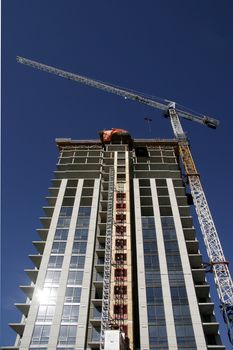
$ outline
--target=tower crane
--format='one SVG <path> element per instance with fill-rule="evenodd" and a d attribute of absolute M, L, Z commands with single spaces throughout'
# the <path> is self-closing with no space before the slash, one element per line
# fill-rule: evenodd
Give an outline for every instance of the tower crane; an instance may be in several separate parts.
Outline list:
<path fill-rule="evenodd" d="M 198 115 L 181 108 L 177 108 L 175 102 L 164 100 L 158 100 L 133 91 L 121 88 L 66 71 L 34 61 L 21 57 L 17 56 L 17 61 L 22 64 L 78 82 L 111 93 L 118 95 L 126 99 L 129 99 L 163 111 L 170 120 L 174 135 L 178 141 L 179 153 L 184 166 L 200 226 L 210 262 L 209 263 L 213 272 L 217 290 L 220 301 L 220 305 L 224 320 L 227 326 L 229 339 L 233 346 L 233 284 L 229 270 L 228 263 L 225 258 L 218 234 L 211 214 L 203 188 L 201 184 L 200 178 L 191 154 L 187 137 L 180 122 L 180 117 L 192 121 L 202 124 L 215 129 L 219 125 L 219 121 L 210 117 L 202 115 Z"/>

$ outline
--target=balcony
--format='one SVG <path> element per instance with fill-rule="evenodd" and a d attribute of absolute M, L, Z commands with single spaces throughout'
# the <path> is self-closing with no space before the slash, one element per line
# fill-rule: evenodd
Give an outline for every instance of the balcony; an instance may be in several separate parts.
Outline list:
<path fill-rule="evenodd" d="M 58 179 L 64 179 L 62 178 L 73 179 L 73 178 L 80 179 L 78 178 L 92 179 L 99 178 L 100 174 L 100 166 L 99 164 L 98 169 L 94 170 L 90 170 L 84 169 L 86 170 L 79 170 L 81 169 L 74 171 L 69 170 L 65 171 L 56 171 L 54 172 Z"/>
<path fill-rule="evenodd" d="M 100 326 L 101 324 L 101 318 L 91 318 L 90 321 L 93 326 Z"/>
<path fill-rule="evenodd" d="M 206 273 L 204 268 L 198 268 L 196 269 L 192 269 L 192 273 L 194 282 L 196 284 L 202 284 L 205 280 L 205 273 Z"/>
<path fill-rule="evenodd" d="M 49 187 L 48 189 L 50 194 L 55 197 L 57 196 L 59 191 L 59 187 Z"/>
<path fill-rule="evenodd" d="M 48 203 L 49 206 L 55 206 L 57 198 L 58 197 L 47 196 L 46 199 Z"/>
<path fill-rule="evenodd" d="M 209 301 L 209 296 L 210 286 L 207 284 L 200 284 L 198 285 L 199 284 L 195 285 L 195 287 L 197 298 L 198 298 L 200 303 L 208 303 Z"/>
<path fill-rule="evenodd" d="M 24 303 L 16 303 L 14 304 L 21 313 L 26 317 L 27 317 L 29 312 L 30 306 L 30 304 Z"/>
<path fill-rule="evenodd" d="M 26 295 L 31 301 L 33 295 L 35 286 L 31 285 L 28 285 L 24 286 L 26 285 L 21 285 L 20 288 Z"/>
<path fill-rule="evenodd" d="M 24 270 L 30 279 L 33 283 L 36 283 L 37 278 L 38 274 L 38 270 L 36 269 L 26 269 Z"/>
<path fill-rule="evenodd" d="M 204 331 L 205 334 L 208 335 L 213 335 L 218 334 L 219 324 L 220 323 L 214 322 L 206 322 L 202 323 Z"/>
<path fill-rule="evenodd" d="M 188 253 L 191 254 L 197 254 L 199 250 L 198 251 L 199 246 L 199 242 L 196 240 L 188 240 L 187 242 L 186 240 L 186 245 Z"/>
<path fill-rule="evenodd" d="M 183 230 L 186 242 L 187 241 L 195 241 L 196 237 L 195 235 L 195 231 L 194 227 L 188 228 L 184 228 L 183 226 Z"/>
<path fill-rule="evenodd" d="M 42 224 L 44 228 L 49 229 L 51 221 L 51 217 L 40 217 L 41 224 Z"/>
<path fill-rule="evenodd" d="M 88 344 L 91 349 L 99 349 L 100 347 L 100 341 L 91 340 L 87 342 L 89 343 Z"/>
<path fill-rule="evenodd" d="M 48 229 L 42 228 L 40 228 L 36 230 L 38 234 L 42 241 L 46 241 L 48 234 Z"/>
<path fill-rule="evenodd" d="M 43 254 L 45 246 L 45 241 L 34 241 L 32 242 L 38 252 L 38 253 Z"/>
<path fill-rule="evenodd" d="M 99 288 L 99 289 L 103 288 L 103 280 L 99 280 L 98 282 L 98 280 L 94 280 L 93 283 L 95 287 L 95 288 Z"/>
<path fill-rule="evenodd" d="M 42 257 L 42 255 L 40 254 L 31 255 L 33 254 L 29 255 L 29 257 L 35 266 L 35 267 L 39 269 L 41 263 Z"/>
<path fill-rule="evenodd" d="M 214 310 L 214 304 L 213 302 L 210 302 L 206 303 L 199 303 L 199 308 L 202 315 L 212 315 Z"/>
<path fill-rule="evenodd" d="M 104 258 L 105 254 L 105 248 L 97 248 L 96 251 L 97 256 L 100 258 Z"/>
<path fill-rule="evenodd" d="M 26 324 L 18 323 L 9 323 L 9 325 L 21 338 L 22 336 L 24 331 L 25 325 Z"/>
<path fill-rule="evenodd" d="M 202 255 L 200 254 L 189 254 L 189 258 L 190 264 L 192 269 L 200 269 L 202 266 Z"/>
<path fill-rule="evenodd" d="M 44 206 L 43 209 L 46 215 L 46 216 L 51 218 L 53 214 L 54 208 L 54 206 Z"/>

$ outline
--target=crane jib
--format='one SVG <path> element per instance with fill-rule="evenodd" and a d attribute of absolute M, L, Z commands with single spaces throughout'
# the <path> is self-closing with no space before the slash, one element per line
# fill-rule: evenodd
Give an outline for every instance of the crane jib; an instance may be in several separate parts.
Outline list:
<path fill-rule="evenodd" d="M 169 104 L 167 100 L 164 100 L 164 103 L 158 102 L 155 99 L 147 98 L 133 92 L 130 92 L 122 88 L 115 87 L 109 84 L 103 83 L 90 78 L 72 73 L 50 66 L 31 60 L 18 56 L 16 58 L 19 63 L 27 65 L 40 70 L 66 78 L 70 80 L 73 80 L 108 92 L 122 96 L 122 97 L 130 99 L 157 109 L 163 110 L 167 111 L 169 108 Z M 216 128 L 219 124 L 219 121 L 213 118 L 208 117 L 204 116 L 204 117 L 189 113 L 185 111 L 180 109 L 175 109 L 179 116 L 185 119 L 197 122 L 212 128 Z"/>

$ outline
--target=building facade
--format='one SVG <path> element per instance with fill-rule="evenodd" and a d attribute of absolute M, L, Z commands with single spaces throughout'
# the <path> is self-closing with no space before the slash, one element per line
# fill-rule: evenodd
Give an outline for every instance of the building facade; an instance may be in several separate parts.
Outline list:
<path fill-rule="evenodd" d="M 191 197 L 187 193 L 179 162 L 178 143 L 174 140 L 132 140 L 130 135 L 115 135 L 110 141 L 104 142 L 93 140 L 79 141 L 68 139 L 57 139 L 59 157 L 54 179 L 47 198 L 48 206 L 44 207 L 45 217 L 41 217 L 42 227 L 38 231 L 41 240 L 32 242 L 39 253 L 29 256 L 36 268 L 25 270 L 32 281 L 30 285 L 21 287 L 27 298 L 25 303 L 16 305 L 23 315 L 20 323 L 12 323 L 11 327 L 17 332 L 15 346 L 3 349 L 36 350 L 70 350 L 99 349 L 104 343 L 104 329 L 121 329 L 124 333 L 129 349 L 152 350 L 158 349 L 187 350 L 224 350 L 218 332 L 218 324 L 213 313 L 214 305 L 211 301 L 207 282 L 190 211 Z"/>

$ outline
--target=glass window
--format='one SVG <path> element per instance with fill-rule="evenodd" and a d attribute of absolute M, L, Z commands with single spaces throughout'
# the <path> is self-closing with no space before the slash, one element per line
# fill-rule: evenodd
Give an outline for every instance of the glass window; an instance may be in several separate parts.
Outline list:
<path fill-rule="evenodd" d="M 172 268 L 171 267 L 178 269 L 176 268 L 181 268 L 181 260 L 179 255 L 167 255 L 167 261 L 168 267 Z"/>
<path fill-rule="evenodd" d="M 96 319 L 100 319 L 101 317 L 102 310 L 101 306 L 95 306 L 93 312 L 93 318 Z"/>
<path fill-rule="evenodd" d="M 173 309 L 174 317 L 177 325 L 177 322 L 183 323 L 184 324 L 191 323 L 191 319 L 189 307 L 188 305 L 173 305 Z"/>
<path fill-rule="evenodd" d="M 69 227 L 70 223 L 71 218 L 70 220 L 70 218 L 65 218 L 67 217 L 64 218 L 62 217 L 58 219 L 57 227 Z"/>
<path fill-rule="evenodd" d="M 38 311 L 37 317 L 37 321 L 44 322 L 48 322 L 52 321 L 54 315 L 55 309 L 55 305 L 40 305 Z"/>
<path fill-rule="evenodd" d="M 104 257 L 98 257 L 97 262 L 97 264 L 102 265 L 106 262 L 105 261 Z"/>
<path fill-rule="evenodd" d="M 73 208 L 71 207 L 66 207 L 65 206 L 61 207 L 61 208 L 59 216 L 60 217 L 62 216 L 69 217 L 73 214 L 72 213 Z"/>
<path fill-rule="evenodd" d="M 65 302 L 79 303 L 80 302 L 81 294 L 81 288 L 77 287 L 67 287 L 66 290 L 65 298 Z"/>
<path fill-rule="evenodd" d="M 67 240 L 68 235 L 68 231 L 70 230 L 67 229 L 56 229 L 54 240 Z"/>
<path fill-rule="evenodd" d="M 146 282 L 151 284 L 152 283 L 160 284 L 161 282 L 161 278 L 159 273 L 155 269 L 151 270 L 146 269 L 145 273 L 146 277 Z"/>
<path fill-rule="evenodd" d="M 39 303 L 42 304 L 54 304 L 56 303 L 57 295 L 58 288 L 56 287 L 46 287 L 42 289 L 44 290 L 39 291 L 38 294 Z"/>
<path fill-rule="evenodd" d="M 48 267 L 51 268 L 61 268 L 62 266 L 63 260 L 63 256 L 59 255 L 51 255 L 49 259 Z"/>
<path fill-rule="evenodd" d="M 186 288 L 183 286 L 177 286 L 175 287 L 171 287 L 171 296 L 176 298 L 177 297 L 185 298 L 187 297 Z"/>
<path fill-rule="evenodd" d="M 91 211 L 91 207 L 80 207 L 79 209 L 78 216 L 90 216 Z"/>
<path fill-rule="evenodd" d="M 164 325 L 149 325 L 149 335 L 150 345 L 155 344 L 162 347 L 167 345 L 167 341 L 166 326 Z"/>
<path fill-rule="evenodd" d="M 178 242 L 176 241 L 165 241 L 164 244 L 165 244 L 165 248 L 166 252 L 179 252 Z"/>
<path fill-rule="evenodd" d="M 160 323 L 164 320 L 165 323 L 165 318 L 164 309 L 163 305 L 150 305 L 148 308 L 148 318 L 149 322 L 154 322 L 159 321 Z"/>
<path fill-rule="evenodd" d="M 66 245 L 66 242 L 53 242 L 52 249 L 51 253 L 52 252 L 53 253 L 57 253 L 64 254 Z"/>
<path fill-rule="evenodd" d="M 145 228 L 142 229 L 143 237 L 144 240 L 149 239 L 154 239 L 155 241 L 156 236 L 155 229 L 143 229 Z"/>
<path fill-rule="evenodd" d="M 68 282 L 66 283 L 71 284 L 82 284 L 83 275 L 83 271 L 69 271 L 68 278 Z"/>
<path fill-rule="evenodd" d="M 58 284 L 59 282 L 61 272 L 60 271 L 52 270 L 48 270 L 46 274 L 45 281 L 45 286 L 51 284 Z"/>
<path fill-rule="evenodd" d="M 85 258 L 85 256 L 80 256 L 72 255 L 71 258 L 70 264 L 70 268 L 84 268 Z"/>
<path fill-rule="evenodd" d="M 196 345 L 195 342 L 194 336 L 193 329 L 192 325 L 175 325 L 177 338 L 178 345 L 186 345 L 194 346 Z"/>
<path fill-rule="evenodd" d="M 52 327 L 49 325 L 35 325 L 32 336 L 31 343 L 32 344 L 47 344 L 49 340 L 50 327 Z"/>
<path fill-rule="evenodd" d="M 81 254 L 85 254 L 86 250 L 87 243 L 85 242 L 74 242 L 73 244 L 72 253 L 76 253 L 76 254 L 80 253 Z"/>
<path fill-rule="evenodd" d="M 59 333 L 58 342 L 60 344 L 75 344 L 76 338 L 77 326 L 75 325 L 62 325 L 61 324 Z"/>
<path fill-rule="evenodd" d="M 63 309 L 62 320 L 64 322 L 78 322 L 79 309 L 79 305 L 64 305 Z"/>
<path fill-rule="evenodd" d="M 103 281 L 103 272 L 96 272 L 96 275 L 95 280 L 98 281 Z"/>
<path fill-rule="evenodd" d="M 87 240 L 88 236 L 88 229 L 86 228 L 80 228 L 75 230 L 75 235 L 74 239 L 77 240 Z"/>
<path fill-rule="evenodd" d="M 176 234 L 175 228 L 163 228 L 163 232 L 164 240 L 175 240 L 177 239 Z"/>
<path fill-rule="evenodd" d="M 151 269 L 149 268 L 154 268 L 159 269 L 159 260 L 157 255 L 145 255 L 144 257 L 145 267 Z"/>
<path fill-rule="evenodd" d="M 147 302 L 150 303 L 161 303 L 163 302 L 162 293 L 162 288 L 160 287 L 148 287 L 147 289 L 146 287 L 147 298 Z"/>
<path fill-rule="evenodd" d="M 142 223 L 143 229 L 154 229 L 155 231 L 154 219 L 153 217 L 147 216 L 147 217 L 145 216 L 143 217 L 142 218 Z"/>
<path fill-rule="evenodd" d="M 145 254 L 150 253 L 157 253 L 157 246 L 156 242 L 152 242 L 148 241 L 150 242 L 144 242 L 143 248 L 144 246 L 144 252 Z"/>
<path fill-rule="evenodd" d="M 169 275 L 169 279 L 170 285 L 173 285 L 184 284 L 184 276 L 182 271 L 172 271 L 172 273 L 167 274 Z"/>
<path fill-rule="evenodd" d="M 92 338 L 91 336 L 92 341 L 97 341 L 97 343 L 100 339 L 100 327 L 96 327 L 94 328 L 93 326 L 92 333 Z"/>
<path fill-rule="evenodd" d="M 173 217 L 161 217 L 161 220 L 163 228 L 165 228 L 169 227 L 174 228 L 174 222 Z"/>
<path fill-rule="evenodd" d="M 81 226 L 79 227 L 85 226 L 83 227 L 88 227 L 89 225 L 90 218 L 88 217 L 78 217 L 76 227 Z"/>

